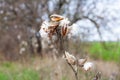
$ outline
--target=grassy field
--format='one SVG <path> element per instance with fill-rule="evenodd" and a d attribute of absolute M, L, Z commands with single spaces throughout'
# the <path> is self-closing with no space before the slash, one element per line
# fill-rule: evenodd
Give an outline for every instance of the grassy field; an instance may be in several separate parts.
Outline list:
<path fill-rule="evenodd" d="M 0 80 L 75 80 L 74 74 L 71 69 L 65 61 L 61 58 L 57 59 L 58 60 L 53 59 L 46 57 L 48 58 L 41 59 L 38 57 L 36 58 L 35 58 L 31 60 L 24 63 L 25 62 L 20 63 L 22 62 L 11 62 L 7 61 L 3 62 L 0 63 Z M 79 69 L 79 79 L 82 80 L 88 80 L 88 79 L 92 80 L 94 77 L 97 71 L 94 71 L 86 72 L 81 69 Z M 108 78 L 104 76 L 102 76 L 102 80 L 107 80 Z"/>
<path fill-rule="evenodd" d="M 47 57 L 42 58 L 38 57 L 30 58 L 27 60 L 22 61 L 24 62 L 18 61 L 13 61 L 15 62 L 7 61 L 1 61 L 0 64 L 0 80 L 75 80 L 74 74 L 73 73 L 71 69 L 62 57 L 55 59 L 49 57 L 49 56 Z M 88 50 L 90 54 L 91 57 L 90 60 L 93 61 L 96 66 L 95 70 L 88 72 L 82 71 L 80 68 L 79 72 L 79 76 L 80 80 L 92 80 L 97 72 L 99 71 L 102 72 L 102 79 L 100 80 L 109 80 L 112 74 L 115 74 L 114 78 L 115 77 L 118 75 L 119 69 L 118 65 L 115 63 L 120 61 L 120 43 L 113 42 L 109 42 L 105 43 L 105 46 L 98 42 L 92 42 L 89 47 Z M 120 78 L 115 78 L 115 80 L 119 80 Z"/>
<path fill-rule="evenodd" d="M 99 59 L 103 60 L 112 61 L 119 62 L 120 60 L 120 43 L 118 42 L 106 42 L 104 45 L 99 42 L 92 42 L 90 47 L 89 48 L 90 55 L 95 59 Z"/>
<path fill-rule="evenodd" d="M 43 58 L 37 57 L 35 58 L 28 60 L 30 61 L 20 62 L 13 62 L 5 61 L 0 63 L 0 80 L 75 80 L 74 74 L 71 69 L 68 65 L 63 58 L 53 59 L 52 59 L 48 57 Z M 97 72 L 100 71 L 102 74 L 102 79 L 100 80 L 106 80 L 110 79 L 110 76 L 112 73 L 117 71 L 118 73 L 118 68 L 114 63 L 98 61 L 94 61 L 94 65 L 95 64 L 98 66 L 94 69 L 96 70 L 87 71 L 89 72 L 83 71 L 80 67 L 79 69 L 79 73 L 78 75 L 80 80 L 92 80 Z M 116 79 L 114 80 L 120 80 L 116 78 Z M 113 69 L 114 67 L 114 71 Z M 116 73 L 115 76 L 116 77 Z M 98 63 L 100 64 L 97 64 Z"/>
<path fill-rule="evenodd" d="M 3 62 L 2 64 L 1 62 L 0 71 L 0 80 L 39 80 L 40 79 L 39 76 L 38 72 L 31 68 L 20 65 L 20 64 L 8 62 Z"/>

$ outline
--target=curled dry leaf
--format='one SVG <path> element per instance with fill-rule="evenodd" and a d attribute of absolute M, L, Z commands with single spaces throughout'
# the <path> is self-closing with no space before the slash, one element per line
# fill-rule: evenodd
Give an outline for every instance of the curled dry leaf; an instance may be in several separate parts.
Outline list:
<path fill-rule="evenodd" d="M 65 57 L 69 64 L 70 62 L 71 65 L 75 65 L 76 64 L 76 60 L 77 60 L 74 56 L 65 51 Z"/>
<path fill-rule="evenodd" d="M 93 66 L 93 63 L 91 62 L 87 62 L 83 65 L 83 69 L 86 71 L 90 70 Z"/>

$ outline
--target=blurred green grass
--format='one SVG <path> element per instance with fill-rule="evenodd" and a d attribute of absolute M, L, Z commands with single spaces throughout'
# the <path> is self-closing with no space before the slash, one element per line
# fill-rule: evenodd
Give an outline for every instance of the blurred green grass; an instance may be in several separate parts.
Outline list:
<path fill-rule="evenodd" d="M 99 59 L 108 61 L 112 61 L 119 62 L 120 60 L 120 42 L 105 42 L 105 44 L 104 45 L 99 42 L 91 42 L 90 44 L 91 46 L 89 48 L 90 56 L 91 56 L 95 59 Z"/>
<path fill-rule="evenodd" d="M 21 63 L 23 62 L 18 62 L 4 61 L 0 63 L 0 80 L 74 80 L 74 75 L 72 71 L 68 65 L 64 63 L 65 62 L 61 59 L 58 59 L 58 61 L 56 61 L 50 58 L 46 58 L 42 59 L 38 58 L 34 58 L 34 59 L 33 63 L 31 60 Z M 95 74 L 94 70 L 93 72 L 89 72 L 88 74 L 85 72 L 81 70 L 79 70 L 79 77 L 83 80 L 88 80 L 93 78 Z M 103 80 L 107 80 L 109 79 L 105 76 L 101 76 L 105 79 L 101 79 Z"/>
<path fill-rule="evenodd" d="M 40 77 L 38 72 L 31 68 L 27 68 L 23 66 L 21 68 L 20 66 L 15 64 L 16 63 L 7 62 L 3 62 L 0 67 L 0 80 L 40 80 Z"/>

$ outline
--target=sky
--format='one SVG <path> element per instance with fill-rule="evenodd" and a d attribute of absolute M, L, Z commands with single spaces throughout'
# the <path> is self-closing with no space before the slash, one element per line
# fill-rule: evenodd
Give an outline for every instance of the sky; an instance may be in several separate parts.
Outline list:
<path fill-rule="evenodd" d="M 73 36 L 74 35 L 79 35 L 79 33 L 84 33 L 86 30 L 82 28 L 86 28 L 89 29 L 89 33 L 93 35 L 86 36 L 88 37 L 86 38 L 90 41 L 100 41 L 98 40 L 107 41 L 116 41 L 120 40 L 120 0 L 111 0 L 108 4 L 107 0 L 104 1 L 106 2 L 102 3 L 98 2 L 97 6 L 98 10 L 96 11 L 96 15 L 103 15 L 100 13 L 104 10 L 102 9 L 106 9 L 107 11 L 107 13 L 105 15 L 109 16 L 106 18 L 110 20 L 107 24 L 107 26 L 110 30 L 109 32 L 107 29 L 101 28 L 100 30 L 102 34 L 102 40 L 100 37 L 97 32 L 96 28 L 95 28 L 94 24 L 93 24 L 88 20 L 82 20 L 76 23 L 78 25 L 74 25 L 74 28 L 72 32 L 74 32 Z M 86 24 L 87 22 L 87 26 Z"/>

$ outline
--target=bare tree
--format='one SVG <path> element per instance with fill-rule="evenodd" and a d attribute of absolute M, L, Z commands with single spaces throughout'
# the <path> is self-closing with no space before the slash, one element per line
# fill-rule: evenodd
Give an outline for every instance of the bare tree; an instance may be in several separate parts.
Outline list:
<path fill-rule="evenodd" d="M 41 46 L 40 39 L 38 35 L 34 36 L 36 35 L 40 28 L 41 23 L 45 20 L 49 20 L 49 16 L 54 13 L 59 14 L 65 16 L 69 18 L 71 22 L 71 25 L 76 23 L 80 21 L 85 19 L 90 21 L 93 24 L 97 31 L 97 32 L 102 40 L 102 30 L 110 31 L 109 27 L 106 26 L 109 24 L 106 24 L 110 21 L 116 20 L 117 19 L 113 17 L 109 18 L 110 16 L 106 15 L 110 12 L 105 8 L 103 6 L 101 12 L 98 7 L 102 7 L 97 5 L 101 4 L 105 5 L 108 4 L 110 2 L 112 3 L 113 1 L 112 0 L 108 1 L 100 0 L 77 0 L 73 1 L 69 0 L 16 0 L 18 1 L 12 0 L 1 0 L 0 3 L 0 39 L 1 37 L 0 45 L 4 45 L 1 47 L 4 47 L 5 49 L 2 48 L 0 48 L 0 51 L 4 53 L 12 53 L 17 55 L 18 56 L 20 55 L 16 53 L 19 53 L 19 43 L 20 45 L 22 41 L 26 41 L 27 42 L 29 47 L 27 47 L 26 52 L 36 53 L 41 53 Z M 35 51 L 33 43 L 32 45 L 31 43 L 32 39 L 36 37 L 36 42 L 38 45 L 38 46 Z M 5 50 L 7 48 L 5 46 L 9 45 L 13 45 L 14 42 L 14 46 L 9 46 L 12 48 L 14 48 L 7 51 Z M 66 43 L 67 45 L 68 43 L 67 38 L 65 39 Z M 9 43 L 5 43 L 9 40 L 10 38 L 10 42 Z M 89 30 L 88 32 L 87 36 L 89 34 Z M 84 34 L 80 34 L 78 35 L 82 35 Z M 84 38 L 80 38 L 81 40 Z M 61 49 L 63 49 L 62 46 Z M 81 26 L 80 29 L 82 28 Z M 97 12 L 98 10 L 99 12 Z M 85 34 L 84 36 L 86 36 Z"/>

